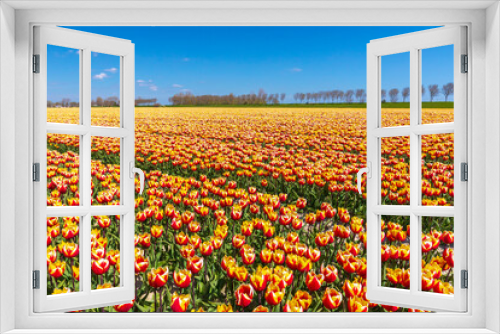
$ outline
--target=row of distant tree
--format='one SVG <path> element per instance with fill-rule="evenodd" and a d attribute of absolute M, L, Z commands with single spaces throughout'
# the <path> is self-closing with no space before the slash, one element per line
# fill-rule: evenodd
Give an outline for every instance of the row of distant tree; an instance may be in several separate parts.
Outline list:
<path fill-rule="evenodd" d="M 120 105 L 120 101 L 118 97 L 113 96 L 106 98 L 98 97 L 94 100 L 91 101 L 91 107 L 116 107 Z M 55 102 L 48 100 L 47 103 L 47 107 L 79 107 L 79 102 L 72 101 L 68 98 L 63 98 L 61 101 Z M 156 98 L 146 99 L 139 97 L 135 101 L 135 106 L 160 106 Z"/>
<path fill-rule="evenodd" d="M 169 98 L 169 102 L 173 105 L 177 106 L 180 105 L 201 106 L 206 105 L 259 105 L 278 104 L 283 101 L 286 97 L 285 93 L 268 94 L 263 90 L 261 88 L 257 94 L 253 93 L 240 95 L 229 94 L 225 95 L 195 95 L 190 92 L 181 92 L 176 94 Z"/>
<path fill-rule="evenodd" d="M 192 106 L 215 105 L 273 105 L 282 103 L 286 97 L 285 93 L 268 94 L 261 88 L 257 94 L 253 93 L 240 95 L 229 94 L 225 95 L 195 95 L 190 92 L 184 92 L 178 93 L 169 98 L 169 102 L 173 105 L 177 106 L 182 105 Z M 354 90 L 350 89 L 345 91 L 341 90 L 322 91 L 313 93 L 294 93 L 293 98 L 296 103 L 352 103 L 356 102 L 361 103 L 366 102 L 366 93 L 365 89 L 358 89 Z M 440 87 L 436 84 L 428 85 L 426 89 L 422 84 L 422 96 L 427 96 L 427 99 L 432 102 L 442 93 L 446 102 L 454 92 L 454 83 L 448 83 Z M 401 90 L 394 88 L 389 90 L 381 89 L 381 97 L 383 102 L 405 102 L 409 99 L 410 93 L 409 87 L 406 87 Z M 90 102 L 92 107 L 114 107 L 120 105 L 119 97 L 114 96 L 106 98 L 98 97 Z M 72 102 L 69 98 L 65 98 L 58 102 L 47 101 L 47 107 L 79 107 L 79 102 Z M 156 98 L 147 99 L 139 97 L 135 101 L 135 106 L 160 106 Z"/>
<path fill-rule="evenodd" d="M 354 90 L 350 89 L 345 91 L 341 90 L 322 91 L 313 93 L 295 93 L 292 98 L 298 103 L 351 103 L 356 102 L 361 103 L 366 102 L 366 93 L 365 89 L 358 89 Z M 441 89 L 437 84 L 428 85 L 426 89 L 422 84 L 422 96 L 427 96 L 429 101 L 433 102 L 441 93 L 447 102 L 449 97 L 449 96 L 454 94 L 454 83 L 449 83 L 442 86 Z M 409 99 L 410 93 L 409 87 L 405 87 L 400 91 L 397 87 L 389 90 L 383 89 L 381 91 L 381 97 L 383 102 L 401 102 L 399 101 L 405 102 Z"/>

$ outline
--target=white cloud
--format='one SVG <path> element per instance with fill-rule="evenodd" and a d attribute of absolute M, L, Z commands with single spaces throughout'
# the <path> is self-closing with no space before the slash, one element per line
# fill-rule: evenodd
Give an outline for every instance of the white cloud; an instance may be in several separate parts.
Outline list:
<path fill-rule="evenodd" d="M 144 80 L 139 79 L 139 80 L 135 81 L 137 82 L 139 87 L 146 87 L 150 89 L 152 91 L 157 91 L 158 89 L 158 88 L 153 82 L 153 80 L 148 80 L 147 82 Z"/>
<path fill-rule="evenodd" d="M 182 88 L 183 86 L 179 84 L 173 84 L 172 87 L 177 88 Z"/>
<path fill-rule="evenodd" d="M 102 80 L 107 77 L 109 76 L 106 73 L 102 72 L 101 73 L 94 75 L 94 77 L 92 78 Z"/>
<path fill-rule="evenodd" d="M 303 70 L 300 68 L 292 68 L 288 71 L 293 72 L 300 72 Z"/>
<path fill-rule="evenodd" d="M 186 62 L 190 61 L 190 58 L 186 57 L 184 58 L 182 58 L 183 63 L 184 62 Z"/>
<path fill-rule="evenodd" d="M 109 72 L 111 73 L 113 73 L 117 72 L 117 68 L 113 67 L 111 68 L 103 70 Z"/>
<path fill-rule="evenodd" d="M 181 92 L 186 93 L 191 93 L 191 90 L 189 89 L 182 89 Z"/>

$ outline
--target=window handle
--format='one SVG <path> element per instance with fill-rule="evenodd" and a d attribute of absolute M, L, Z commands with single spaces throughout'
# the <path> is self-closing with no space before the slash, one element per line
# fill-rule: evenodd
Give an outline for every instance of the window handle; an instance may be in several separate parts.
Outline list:
<path fill-rule="evenodd" d="M 134 162 L 130 162 L 129 164 L 130 168 L 130 178 L 134 179 L 135 178 L 135 174 L 137 174 L 139 175 L 140 183 L 140 190 L 139 194 L 142 194 L 144 189 L 145 179 L 145 175 L 144 173 L 141 169 L 134 167 Z"/>
<path fill-rule="evenodd" d="M 361 186 L 362 180 L 362 174 L 365 173 L 367 174 L 367 178 L 371 178 L 371 162 L 367 162 L 367 166 L 366 168 L 362 168 L 358 171 L 357 176 L 357 187 L 359 194 L 362 194 Z"/>

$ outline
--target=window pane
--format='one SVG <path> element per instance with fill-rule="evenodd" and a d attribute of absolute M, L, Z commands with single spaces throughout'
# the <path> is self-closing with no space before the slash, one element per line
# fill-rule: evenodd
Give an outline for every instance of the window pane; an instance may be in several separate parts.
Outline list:
<path fill-rule="evenodd" d="M 381 205 L 410 205 L 410 140 L 408 135 L 402 137 L 387 137 L 381 138 Z"/>
<path fill-rule="evenodd" d="M 92 162 L 91 170 L 92 176 L 92 205 L 120 205 L 120 155 L 121 139 L 119 138 L 93 136 L 91 140 Z"/>
<path fill-rule="evenodd" d="M 431 206 L 454 206 L 454 133 L 443 134 L 425 135 L 421 136 L 422 180 L 422 205 Z"/>
<path fill-rule="evenodd" d="M 409 107 L 410 81 L 409 77 L 410 73 L 410 52 L 381 56 L 381 109 L 382 127 L 390 127 L 408 125 L 410 124 L 410 111 Z"/>
<path fill-rule="evenodd" d="M 120 57 L 96 52 L 92 52 L 92 67 L 91 96 L 92 100 L 91 105 L 91 126 L 120 127 L 120 121 Z"/>
<path fill-rule="evenodd" d="M 47 136 L 47 206 L 80 206 L 79 191 L 80 176 L 79 173 L 79 151 L 80 137 L 76 135 L 56 134 L 49 133 Z"/>
<path fill-rule="evenodd" d="M 47 122 L 57 123 L 76 124 L 80 124 L 80 111 L 79 107 L 80 95 L 80 50 L 52 45 L 47 45 Z"/>
<path fill-rule="evenodd" d="M 448 45 L 439 47 L 421 50 L 421 69 L 422 91 L 422 124 L 442 123 L 453 122 L 454 120 L 454 45 Z"/>
<path fill-rule="evenodd" d="M 91 256 L 92 282 L 91 286 L 93 290 L 98 289 L 102 289 L 116 287 L 120 287 L 120 222 L 121 216 L 117 215 L 115 216 L 93 216 L 91 220 Z"/>
<path fill-rule="evenodd" d="M 421 217 L 422 225 L 422 275 L 421 290 L 429 292 L 447 294 L 454 294 L 454 219 L 451 217 Z"/>
<path fill-rule="evenodd" d="M 382 244 L 381 251 L 382 268 L 381 273 L 381 286 L 402 289 L 410 289 L 410 240 L 409 236 L 410 220 L 410 216 L 381 216 L 381 228 L 382 232 L 381 243 Z"/>
<path fill-rule="evenodd" d="M 47 217 L 47 294 L 50 295 L 79 291 L 79 273 L 80 269 L 79 264 L 79 227 L 80 217 Z"/>

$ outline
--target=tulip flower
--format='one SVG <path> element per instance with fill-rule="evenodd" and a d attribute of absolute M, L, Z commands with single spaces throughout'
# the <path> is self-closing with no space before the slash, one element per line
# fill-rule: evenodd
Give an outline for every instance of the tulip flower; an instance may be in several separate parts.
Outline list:
<path fill-rule="evenodd" d="M 295 295 L 293 299 L 297 300 L 303 308 L 304 312 L 307 311 L 312 302 L 312 298 L 310 294 L 306 291 L 298 290 Z"/>
<path fill-rule="evenodd" d="M 110 266 L 110 265 L 109 261 L 105 258 L 101 258 L 97 260 L 92 260 L 91 266 L 92 270 L 93 273 L 97 275 L 101 275 L 107 272 Z"/>
<path fill-rule="evenodd" d="M 185 312 L 187 309 L 189 305 L 191 300 L 191 296 L 189 295 L 179 295 L 176 291 L 172 296 L 171 304 L 171 308 L 173 312 Z"/>
<path fill-rule="evenodd" d="M 307 204 L 307 200 L 303 198 L 299 198 L 296 203 L 296 207 L 299 209 L 301 209 L 305 208 Z"/>
<path fill-rule="evenodd" d="M 53 246 L 48 246 L 47 249 L 47 267 L 51 262 L 55 262 L 57 258 L 57 251 L 55 247 Z"/>
<path fill-rule="evenodd" d="M 193 274 L 197 274 L 203 267 L 204 261 L 202 257 L 194 256 L 187 259 L 187 269 L 191 271 Z"/>
<path fill-rule="evenodd" d="M 111 265 L 115 265 L 118 263 L 119 263 L 120 258 L 120 254 L 119 250 L 109 250 L 107 254 L 107 258 Z"/>
<path fill-rule="evenodd" d="M 236 303 L 238 306 L 245 307 L 249 305 L 252 301 L 254 295 L 254 291 L 251 285 L 247 284 L 241 284 L 237 289 L 235 292 Z"/>
<path fill-rule="evenodd" d="M 265 290 L 267 286 L 268 280 L 268 275 L 265 275 L 263 271 L 261 270 L 257 270 L 254 274 L 250 275 L 250 283 L 255 290 L 259 292 Z"/>
<path fill-rule="evenodd" d="M 151 228 L 151 235 L 155 238 L 160 238 L 162 236 L 163 232 L 163 226 L 159 225 L 153 225 Z"/>
<path fill-rule="evenodd" d="M 160 268 L 155 269 L 151 269 L 150 273 L 148 273 L 148 281 L 150 286 L 154 288 L 159 288 L 163 287 L 166 283 L 168 278 L 168 268 L 158 267 Z"/>
<path fill-rule="evenodd" d="M 48 268 L 48 272 L 52 277 L 57 278 L 61 277 L 64 273 L 65 271 L 66 263 L 59 260 L 57 261 L 49 264 Z"/>
<path fill-rule="evenodd" d="M 186 211 L 182 213 L 181 218 L 182 223 L 187 225 L 188 224 L 192 221 L 193 221 L 195 216 L 194 213 L 193 213 L 189 211 Z"/>
<path fill-rule="evenodd" d="M 231 214 L 231 218 L 234 220 L 238 220 L 242 218 L 243 213 L 242 209 L 240 205 L 235 205 L 232 207 Z"/>
<path fill-rule="evenodd" d="M 190 271 L 186 269 L 181 269 L 179 270 L 174 272 L 173 279 L 174 277 L 174 283 L 180 288 L 185 288 L 189 286 L 191 282 L 191 275 L 192 277 L 191 271 Z"/>
<path fill-rule="evenodd" d="M 327 309 L 331 310 L 335 309 L 339 307 L 342 301 L 342 295 L 340 292 L 333 288 L 326 288 L 325 292 L 322 299 L 323 304 Z"/>
<path fill-rule="evenodd" d="M 359 297 L 350 297 L 347 304 L 349 313 L 350 312 L 368 312 L 368 301 L 365 300 Z"/>
<path fill-rule="evenodd" d="M 252 312 L 269 312 L 269 309 L 267 307 L 260 305 L 256 307 L 255 307 Z"/>
<path fill-rule="evenodd" d="M 55 288 L 52 294 L 53 295 L 68 293 L 73 292 L 67 287 L 62 288 L 64 289 Z"/>
<path fill-rule="evenodd" d="M 332 265 L 329 265 L 325 267 L 321 266 L 321 272 L 323 275 L 326 283 L 332 283 L 336 281 L 338 277 L 338 271 L 336 267 Z"/>
<path fill-rule="evenodd" d="M 319 289 L 324 281 L 324 276 L 325 275 L 321 274 L 316 275 L 313 271 L 311 271 L 307 274 L 306 279 L 306 284 L 309 290 L 311 291 L 315 291 Z"/>
<path fill-rule="evenodd" d="M 300 302 L 295 299 L 291 299 L 285 303 L 285 305 L 283 308 L 283 312 L 304 312 L 304 310 Z"/>
<path fill-rule="evenodd" d="M 133 301 L 130 303 L 122 304 L 118 305 L 114 305 L 114 307 L 115 311 L 120 312 L 127 312 L 133 307 L 134 303 L 134 301 Z"/>
<path fill-rule="evenodd" d="M 139 236 L 139 242 L 143 247 L 148 248 L 150 247 L 151 243 L 151 235 L 147 232 L 140 235 Z"/>
<path fill-rule="evenodd" d="M 265 298 L 266 300 L 269 304 L 274 306 L 279 304 L 283 298 L 284 296 L 284 289 L 282 289 L 278 286 L 273 283 L 271 283 L 267 288 L 265 294 Z"/>
<path fill-rule="evenodd" d="M 355 279 L 354 281 L 346 280 L 344 281 L 343 290 L 347 298 L 348 297 L 353 297 L 360 296 L 362 291 L 362 284 L 358 281 Z"/>
<path fill-rule="evenodd" d="M 233 312 L 233 309 L 231 305 L 228 305 L 222 304 L 217 306 L 217 312 L 225 312 L 223 313 L 229 312 Z"/>
<path fill-rule="evenodd" d="M 80 272 L 79 267 L 73 266 L 72 267 L 72 274 L 73 278 L 77 281 L 79 281 L 80 276 Z"/>
<path fill-rule="evenodd" d="M 208 256 L 212 254 L 214 248 L 211 242 L 209 241 L 204 241 L 200 246 L 200 251 L 203 256 Z"/>
<path fill-rule="evenodd" d="M 236 264 L 236 260 L 230 256 L 225 256 L 222 258 L 221 265 L 221 266 L 223 270 L 227 270 L 228 267 Z"/>
<path fill-rule="evenodd" d="M 61 252 L 64 256 L 68 258 L 71 258 L 75 257 L 79 255 L 79 248 L 78 244 L 72 243 L 63 243 L 62 247 Z"/>
<path fill-rule="evenodd" d="M 147 269 L 149 265 L 149 260 L 143 256 L 141 255 L 135 257 L 135 273 L 145 272 Z"/>
<path fill-rule="evenodd" d="M 254 263 L 256 256 L 255 251 L 252 247 L 251 249 L 242 253 L 242 260 L 245 265 L 250 265 Z"/>

